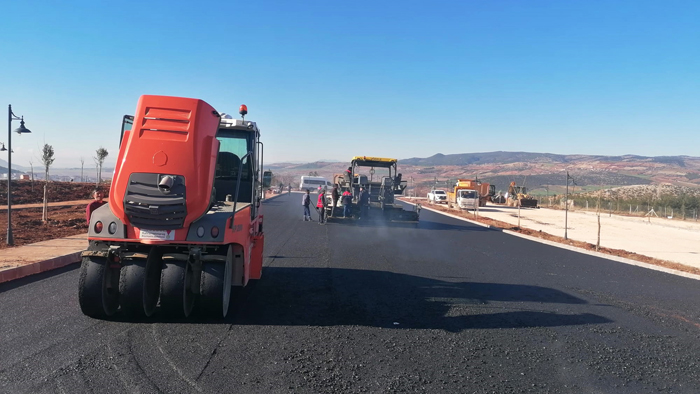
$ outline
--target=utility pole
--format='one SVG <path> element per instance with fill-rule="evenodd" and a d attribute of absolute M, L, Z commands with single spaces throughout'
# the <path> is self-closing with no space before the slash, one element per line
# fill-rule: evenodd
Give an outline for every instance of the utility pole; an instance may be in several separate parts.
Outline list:
<path fill-rule="evenodd" d="M 568 238 L 568 195 L 569 195 L 568 191 L 569 179 L 573 180 L 573 177 L 570 177 L 568 170 L 566 173 L 566 187 L 565 208 L 565 230 L 564 239 L 567 240 Z"/>

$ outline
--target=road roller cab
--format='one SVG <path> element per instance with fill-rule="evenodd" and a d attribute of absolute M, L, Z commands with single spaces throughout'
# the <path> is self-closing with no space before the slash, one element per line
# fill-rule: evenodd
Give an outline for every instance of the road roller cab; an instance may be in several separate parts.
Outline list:
<path fill-rule="evenodd" d="M 241 119 L 219 113 L 206 102 L 196 99 L 147 95 L 140 98 L 135 115 L 123 118 L 119 153 L 111 186 L 109 203 L 92 212 L 88 233 L 89 247 L 82 255 L 79 289 L 80 307 L 86 315 L 99 318 L 112 316 L 119 311 L 132 316 L 149 316 L 157 312 L 172 316 L 189 316 L 196 306 L 208 316 L 223 317 L 227 314 L 232 286 L 244 286 L 252 279 L 261 278 L 264 237 L 260 202 L 264 188 L 269 186 L 262 179 L 262 145 L 257 123 L 245 120 L 247 109 L 243 104 L 240 109 Z"/>

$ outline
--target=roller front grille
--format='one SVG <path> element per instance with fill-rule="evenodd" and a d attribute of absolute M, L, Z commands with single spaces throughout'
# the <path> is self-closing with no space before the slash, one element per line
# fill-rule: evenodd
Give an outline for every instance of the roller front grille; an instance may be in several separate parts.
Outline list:
<path fill-rule="evenodd" d="M 185 182 L 183 177 L 175 175 L 175 181 L 166 194 L 158 185 L 163 175 L 157 174 L 134 173 L 130 177 L 124 199 L 124 211 L 129 221 L 132 225 L 142 229 L 169 230 L 182 228 L 187 215 Z"/>

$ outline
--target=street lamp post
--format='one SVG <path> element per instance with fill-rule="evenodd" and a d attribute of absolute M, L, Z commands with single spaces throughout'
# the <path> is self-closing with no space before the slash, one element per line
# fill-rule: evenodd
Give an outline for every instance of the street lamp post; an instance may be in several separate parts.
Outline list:
<path fill-rule="evenodd" d="M 566 187 L 565 208 L 565 230 L 564 239 L 567 240 L 568 238 L 568 191 L 569 179 L 570 179 L 574 180 L 572 176 L 571 178 L 567 170 L 566 175 Z"/>
<path fill-rule="evenodd" d="M 31 131 L 25 127 L 23 117 L 19 117 L 12 112 L 11 105 L 8 105 L 8 144 L 7 148 L 8 154 L 8 186 L 7 209 L 8 218 L 7 219 L 7 237 L 6 242 L 8 246 L 12 246 L 14 242 L 12 231 L 11 218 L 11 156 L 12 152 L 11 137 L 11 124 L 13 120 L 20 120 L 20 126 L 15 131 L 19 134 L 26 133 L 30 133 Z"/>

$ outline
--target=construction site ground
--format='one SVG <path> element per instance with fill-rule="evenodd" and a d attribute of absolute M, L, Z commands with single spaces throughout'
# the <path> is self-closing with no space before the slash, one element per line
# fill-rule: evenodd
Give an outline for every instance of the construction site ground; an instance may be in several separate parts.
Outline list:
<path fill-rule="evenodd" d="M 52 203 L 48 210 L 48 220 L 43 221 L 41 204 L 33 204 L 13 206 L 12 211 L 12 230 L 14 241 L 14 246 L 21 246 L 47 240 L 86 233 L 88 227 L 85 217 L 86 207 L 90 200 Z M 0 207 L 0 229 L 7 230 L 7 207 Z M 9 248 L 3 236 L 3 242 L 0 242 L 0 249 Z"/>
<path fill-rule="evenodd" d="M 12 228 L 15 247 L 63 237 L 86 233 L 88 226 L 84 216 L 87 204 L 91 202 L 91 193 L 97 186 L 93 183 L 67 182 L 49 182 L 47 190 L 48 220 L 42 220 L 42 214 L 44 182 L 23 180 L 12 180 Z M 5 230 L 7 226 L 7 182 L 0 182 L 0 229 Z M 110 188 L 108 184 L 100 186 L 100 190 L 107 196 Z M 0 250 L 8 247 L 6 242 L 0 242 Z"/>
<path fill-rule="evenodd" d="M 700 222 L 675 220 L 659 217 L 624 216 L 600 212 L 600 247 L 613 250 L 612 254 L 630 258 L 620 251 L 626 251 L 636 254 L 700 269 Z M 526 234 L 541 233 L 550 234 L 554 237 L 541 236 L 546 239 L 563 238 L 565 226 L 565 211 L 560 209 L 538 208 L 520 208 L 520 227 Z M 568 210 L 568 239 L 588 244 L 588 250 L 597 243 L 598 219 L 596 212 L 576 210 Z M 479 210 L 479 217 L 490 219 L 509 224 L 511 229 L 516 229 L 518 225 L 518 208 L 489 204 Z M 449 209 L 444 205 L 427 204 L 426 200 L 419 200 L 426 208 L 435 208 L 441 211 L 451 212 L 470 219 L 475 219 L 474 211 L 467 213 Z M 645 261 L 642 257 L 636 260 Z"/>

